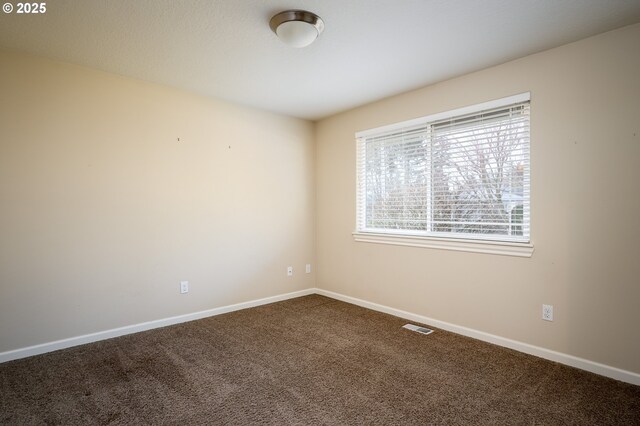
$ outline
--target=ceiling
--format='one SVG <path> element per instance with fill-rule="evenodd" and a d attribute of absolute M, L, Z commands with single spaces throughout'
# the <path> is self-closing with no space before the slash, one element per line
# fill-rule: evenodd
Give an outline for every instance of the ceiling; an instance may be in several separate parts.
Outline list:
<path fill-rule="evenodd" d="M 301 118 L 316 120 L 359 105 L 487 67 L 640 21 L 640 0 L 241 0 L 48 0 L 46 14 L 34 15 L 0 14 L 0 47 L 37 54 L 110 72 L 168 85 L 241 104 Z M 271 16 L 285 9 L 306 9 L 320 15 L 326 24 L 325 30 L 315 43 L 304 49 L 291 48 L 279 41 L 268 25 Z"/>

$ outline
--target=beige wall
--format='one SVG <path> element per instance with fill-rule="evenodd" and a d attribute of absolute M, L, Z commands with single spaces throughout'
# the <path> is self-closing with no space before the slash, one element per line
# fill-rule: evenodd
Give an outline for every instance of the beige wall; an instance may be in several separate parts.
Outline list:
<path fill-rule="evenodd" d="M 317 124 L 317 183 L 318 287 L 594 361 L 640 373 L 640 262 L 637 258 L 640 239 L 640 55 L 640 25 L 635 25 L 371 104 L 323 120 Z M 502 256 L 353 242 L 352 236 L 355 220 L 355 132 L 528 91 L 531 91 L 532 225 L 533 257 L 528 259 Z M 542 303 L 554 304 L 555 322 L 541 321 Z"/>
<path fill-rule="evenodd" d="M 0 352 L 79 335 L 313 287 L 315 274 L 304 274 L 304 265 L 314 261 L 315 231 L 314 133 L 312 123 L 228 104 L 157 85 L 0 50 Z M 190 294 L 179 295 L 179 281 L 190 280 Z M 286 266 L 295 266 L 294 277 L 286 277 Z"/>

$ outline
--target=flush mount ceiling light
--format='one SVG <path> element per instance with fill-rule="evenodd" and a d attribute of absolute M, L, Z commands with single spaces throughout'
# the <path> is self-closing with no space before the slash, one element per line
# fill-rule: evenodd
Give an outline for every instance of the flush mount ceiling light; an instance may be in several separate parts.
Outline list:
<path fill-rule="evenodd" d="M 301 10 L 289 10 L 277 14 L 270 19 L 270 27 L 274 32 L 284 43 L 297 48 L 308 46 L 321 34 L 324 29 L 324 22 L 320 17 L 313 13 Z"/>

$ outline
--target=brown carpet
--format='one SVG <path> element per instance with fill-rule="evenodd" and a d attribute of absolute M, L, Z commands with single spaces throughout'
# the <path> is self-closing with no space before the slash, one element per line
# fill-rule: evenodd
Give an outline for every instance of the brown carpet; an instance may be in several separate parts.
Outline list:
<path fill-rule="evenodd" d="M 276 425 L 339 424 L 528 424 L 625 425 L 640 424 L 640 388 L 462 336 L 438 330 L 427 336 L 400 328 L 408 321 L 316 295 L 277 303 L 0 364 L 0 422 L 4 424 L 205 424 L 220 425 L 272 424 Z"/>

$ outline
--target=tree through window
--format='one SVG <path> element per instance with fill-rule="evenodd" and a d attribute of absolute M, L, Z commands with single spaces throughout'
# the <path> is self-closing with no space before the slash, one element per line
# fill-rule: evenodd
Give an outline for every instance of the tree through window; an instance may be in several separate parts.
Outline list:
<path fill-rule="evenodd" d="M 530 189 L 529 184 L 529 101 L 527 96 L 526 100 L 471 112 L 441 114 L 358 134 L 358 231 L 382 233 L 529 242 Z"/>

